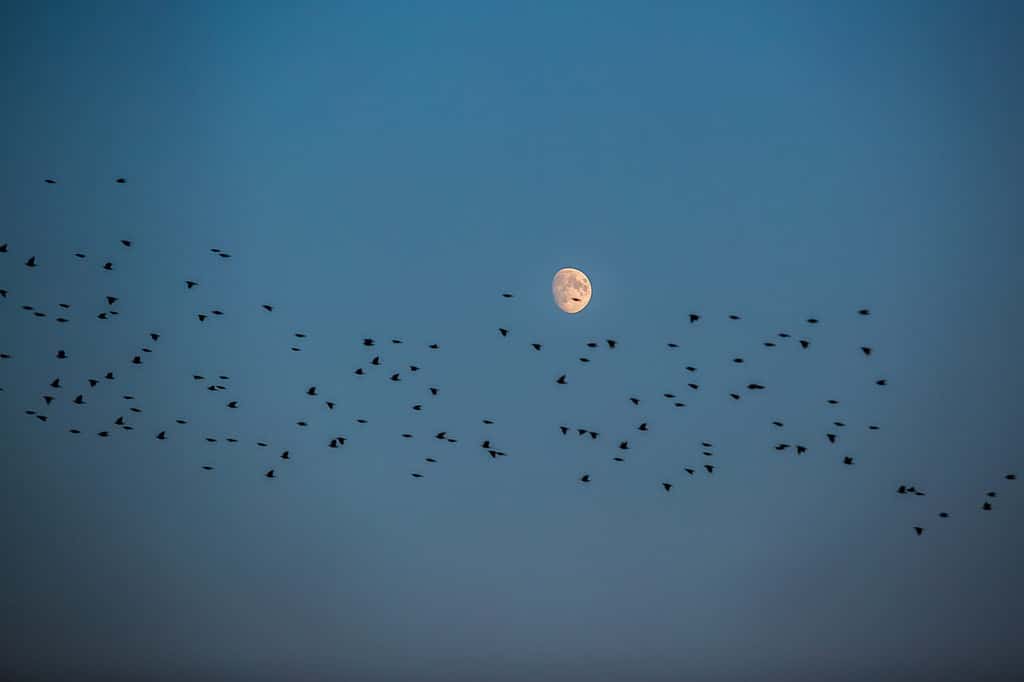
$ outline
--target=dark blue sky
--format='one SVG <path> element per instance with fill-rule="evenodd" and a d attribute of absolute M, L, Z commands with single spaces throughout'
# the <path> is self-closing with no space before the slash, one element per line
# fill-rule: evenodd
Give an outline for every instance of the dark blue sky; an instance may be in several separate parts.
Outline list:
<path fill-rule="evenodd" d="M 9 3 L 0 10 L 0 136 L 1 257 L 0 360 L 0 676 L 13 679 L 436 680 L 998 680 L 1020 674 L 1022 491 L 1002 477 L 1021 466 L 1021 258 L 1024 14 L 1014 3 L 385 3 L 194 3 Z M 549 278 L 564 265 L 586 270 L 595 286 L 591 306 L 572 317 L 552 306 Z M 208 392 L 193 374 L 230 376 L 225 393 Z M 559 424 L 599 430 L 599 440 L 559 435 Z M 120 297 L 113 320 L 97 320 L 107 294 Z M 808 444 L 806 456 L 773 450 L 775 442 Z M 487 437 L 509 456 L 492 460 L 478 445 Z M 917 484 L 927 497 L 897 496 L 899 483 Z M 588 350 L 585 342 L 612 337 L 620 347 Z M 113 370 L 117 378 L 89 390 L 86 380 Z M 353 375 L 378 350 L 384 366 Z M 993 512 L 979 511 L 988 490 L 999 492 Z M 625 462 L 613 462 L 620 439 L 632 443 Z M 194 314 L 217 308 L 226 314 L 199 324 Z M 682 471 L 713 460 L 714 476 Z M 750 381 L 768 389 L 731 400 Z M 677 393 L 688 407 L 675 410 L 663 393 Z M 795 337 L 763 347 L 780 330 Z M 457 444 L 431 438 L 446 429 Z"/>

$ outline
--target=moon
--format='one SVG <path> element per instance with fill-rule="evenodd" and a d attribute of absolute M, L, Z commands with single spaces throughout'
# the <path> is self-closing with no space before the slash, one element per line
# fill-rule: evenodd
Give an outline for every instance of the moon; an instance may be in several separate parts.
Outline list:
<path fill-rule="evenodd" d="M 592 289 L 590 281 L 586 274 L 576 268 L 562 268 L 556 272 L 552 282 L 552 292 L 555 303 L 562 311 L 571 314 L 577 313 L 584 309 L 590 301 L 592 293 Z"/>

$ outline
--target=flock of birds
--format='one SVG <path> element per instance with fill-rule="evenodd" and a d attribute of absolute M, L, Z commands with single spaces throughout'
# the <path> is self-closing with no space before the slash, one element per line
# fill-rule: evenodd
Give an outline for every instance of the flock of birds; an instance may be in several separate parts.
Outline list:
<path fill-rule="evenodd" d="M 24 414 L 43 423 L 52 423 L 46 409 L 58 401 L 67 401 L 84 412 L 94 402 L 104 401 L 99 386 L 117 381 L 119 369 L 97 373 L 80 387 L 70 388 L 59 375 L 34 393 L 35 406 L 26 406 Z M 11 267 L 23 267 L 29 270 L 45 269 L 49 264 L 33 254 L 23 254 L 24 261 L 9 243 L 0 243 L 0 276 Z M 352 372 L 358 376 L 365 376 L 383 364 L 377 339 L 366 337 L 359 342 L 366 352 L 369 360 Z M 230 376 L 194 374 L 190 378 L 211 393 L 226 392 Z M 118 416 L 114 421 L 93 432 L 97 438 L 110 438 L 119 431 L 132 431 L 135 427 L 123 416 Z M 602 434 L 592 429 L 560 424 L 557 429 L 563 437 L 571 435 L 596 441 Z M 117 308 L 120 296 L 103 295 L 104 307 L 95 315 L 98 320 L 109 320 L 120 314 Z M 802 350 L 810 349 L 811 340 L 780 331 L 774 338 L 761 342 L 769 349 L 794 337 Z M 773 445 L 775 450 L 803 455 L 809 451 L 810 445 L 781 439 Z M 701 466 L 708 477 L 715 473 L 714 446 L 710 441 L 701 441 L 702 454 L 708 460 Z M 339 402 L 321 395 L 317 384 L 305 389 L 305 398 L 317 398 L 328 412 L 334 411 Z M 823 436 L 825 442 L 834 446 L 847 423 L 837 419 Z M 403 377 L 419 372 L 421 367 L 411 363 L 404 369 L 385 373 L 389 382 L 402 382 Z M 488 437 L 480 443 L 481 450 L 493 460 L 507 455 Z M 71 304 L 60 302 L 53 318 L 58 325 L 69 324 Z M 622 463 L 631 447 L 629 439 L 619 440 L 611 461 Z M 225 314 L 221 309 L 195 311 L 195 323 L 201 324 Z M 602 342 L 591 340 L 584 345 L 592 351 L 602 347 L 614 352 L 619 342 L 610 337 Z M 894 492 L 899 495 L 924 496 L 925 492 L 915 485 L 901 484 Z M 685 408 L 687 403 L 676 394 L 667 391 L 661 395 L 673 408 Z M 127 363 L 133 366 L 144 365 L 143 357 L 155 351 L 146 344 Z M 25 302 L 19 308 L 35 318 L 48 318 L 50 314 Z M 330 449 L 342 448 L 349 439 L 343 435 L 334 435 L 323 445 Z M 998 492 L 989 489 L 978 509 L 990 512 Z M 307 333 L 294 331 L 291 352 L 300 352 Z M 173 426 L 168 425 L 153 433 L 154 440 L 165 441 L 172 437 Z M 454 444 L 459 441 L 447 430 L 439 430 L 432 436 L 436 440 Z M 199 280 L 182 279 L 182 293 L 186 296 L 202 284 Z M 124 395 L 130 414 L 142 413 L 133 395 Z M 210 253 L 219 260 L 230 260 L 233 254 L 220 248 L 210 248 Z M 23 293 L 0 288 L 0 304 Z M 146 331 L 146 343 L 156 345 L 162 337 L 158 331 Z M 570 382 L 566 372 L 552 378 L 555 385 L 565 386 Z M 242 407 L 239 398 L 225 400 L 224 408 L 234 410 Z M 0 348 L 0 363 L 16 362 L 17 358 Z M 133 240 L 122 239 L 117 246 L 128 254 L 133 247 Z M 63 361 L 71 359 L 64 348 L 53 350 L 55 359 Z M 745 387 L 750 393 L 766 390 L 765 385 L 750 382 Z M 701 467 L 687 465 L 681 470 L 688 476 L 695 476 Z M 582 472 L 577 481 L 583 486 L 592 482 L 590 473 Z M 688 324 L 698 324 L 702 319 L 702 313 L 689 313 Z M 844 454 L 840 461 L 845 466 L 855 466 L 854 456 Z M 426 395 L 436 399 L 440 392 L 439 386 L 428 386 Z M 109 272 L 116 268 L 115 262 L 106 260 L 98 267 Z M 274 304 L 266 303 L 261 306 L 262 314 L 274 314 Z M 785 422 L 773 419 L 772 428 L 785 433 Z M 265 479 L 277 478 L 277 468 L 270 468 L 263 472 Z M 74 424 L 66 428 L 72 435 L 83 435 L 83 430 Z M 660 481 L 664 493 L 670 493 L 674 486 L 672 482 Z M 511 330 L 500 326 L 495 334 L 506 339 Z M 689 381 L 686 388 L 695 392 L 703 388 L 695 381 Z M 648 422 L 643 422 L 634 428 L 642 434 L 650 429 Z M 543 352 L 544 344 L 530 341 L 533 352 Z M 642 401 L 634 395 L 623 398 L 635 407 Z M 401 345 L 405 342 L 399 338 L 391 338 L 381 344 Z M 859 346 L 864 357 L 872 356 L 873 347 Z M 729 398 L 737 402 L 744 397 L 740 392 L 728 392 Z M 277 457 L 286 461 L 292 458 L 290 450 L 283 450 Z M 918 537 L 925 532 L 925 527 L 916 524 L 912 529 Z M 861 308 L 855 313 L 865 318 L 872 313 L 868 308 Z M 426 344 L 430 351 L 440 351 L 440 343 L 433 342 Z M 177 428 L 189 424 L 188 419 L 174 418 Z M 732 364 L 744 365 L 745 357 L 731 357 Z M 417 402 L 410 406 L 413 411 L 422 411 L 425 403 Z M 687 365 L 683 369 L 690 375 L 696 375 L 697 367 Z M 73 258 L 83 261 L 89 259 L 85 253 L 75 252 Z M 873 380 L 878 387 L 888 386 L 885 377 Z M 812 317 L 805 320 L 810 327 L 819 324 L 819 319 Z M 437 464 L 437 457 L 424 457 L 424 464 Z M 309 426 L 309 421 L 301 420 L 294 425 L 301 429 Z M 680 348 L 676 342 L 667 342 L 666 350 Z M 202 471 L 215 471 L 215 465 L 203 464 Z M 506 300 L 515 298 L 514 293 L 505 292 L 500 295 Z M 225 443 L 238 443 L 238 437 L 222 438 Z M 1016 481 L 1016 474 L 1004 474 L 1005 481 Z M 418 479 L 425 477 L 421 471 L 412 471 L 411 476 Z M 583 365 L 591 361 L 586 355 L 576 358 Z M 481 422 L 486 426 L 494 425 L 494 420 L 485 417 Z M 218 437 L 205 436 L 207 443 L 218 443 Z M 949 519 L 949 512 L 940 511 L 938 518 Z M 739 321 L 740 315 L 728 314 L 728 320 Z M 878 431 L 879 426 L 868 423 L 867 430 Z M 115 184 L 126 184 L 126 178 L 115 178 Z M 827 399 L 827 405 L 839 405 L 839 400 Z M 258 447 L 270 447 L 268 442 L 256 441 Z M 413 433 L 401 433 L 401 438 L 412 439 Z M 3 364 L 0 364 L 0 381 L 4 381 Z M 54 185 L 57 181 L 48 177 L 44 183 Z M 356 423 L 365 424 L 368 420 L 358 417 Z"/>

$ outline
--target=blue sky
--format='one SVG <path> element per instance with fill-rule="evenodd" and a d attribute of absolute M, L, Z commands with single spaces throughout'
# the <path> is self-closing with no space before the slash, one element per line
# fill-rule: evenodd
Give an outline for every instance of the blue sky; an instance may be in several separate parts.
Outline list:
<path fill-rule="evenodd" d="M 0 258 L 0 350 L 13 356 L 0 364 L 0 541 L 1 673 L 20 679 L 291 679 L 598 680 L 1005 679 L 1024 664 L 1013 634 L 1024 610 L 1019 591 L 1021 495 L 1002 475 L 1021 467 L 1019 268 L 1022 164 L 1021 9 L 1010 3 L 338 3 L 217 3 L 52 3 L 0 9 L 3 93 Z M 551 305 L 550 277 L 566 265 L 587 271 L 595 291 L 589 308 L 571 317 Z M 701 441 L 714 442 L 715 475 L 687 477 L 682 467 L 704 465 Z M 226 393 L 207 392 L 193 374 L 230 376 Z M 558 434 L 562 423 L 600 431 L 597 441 Z M 735 403 L 726 394 L 752 381 L 768 387 Z M 96 320 L 107 294 L 119 297 L 115 320 Z M 771 449 L 779 441 L 808 444 L 803 458 Z M 813 342 L 803 351 L 791 339 L 763 347 L 780 330 Z M 40 399 L 55 376 L 65 384 L 49 408 Z M 488 437 L 509 455 L 492 461 L 478 445 Z M 927 497 L 896 496 L 899 483 L 919 484 Z M 85 380 L 113 370 L 118 378 L 89 391 Z M 837 446 L 824 441 L 834 419 L 844 421 Z M 991 514 L 978 510 L 988 490 L 1000 493 Z M 626 463 L 613 462 L 619 440 L 631 441 Z M 58 302 L 71 304 L 68 324 L 55 324 Z M 226 315 L 200 324 L 194 314 L 217 308 Z M 608 337 L 620 341 L 616 350 L 585 348 Z M 661 393 L 677 393 L 688 407 L 674 410 Z M 355 377 L 376 351 L 384 364 Z M 119 415 L 136 427 L 130 433 L 111 426 Z M 431 438 L 446 429 L 457 444 Z"/>

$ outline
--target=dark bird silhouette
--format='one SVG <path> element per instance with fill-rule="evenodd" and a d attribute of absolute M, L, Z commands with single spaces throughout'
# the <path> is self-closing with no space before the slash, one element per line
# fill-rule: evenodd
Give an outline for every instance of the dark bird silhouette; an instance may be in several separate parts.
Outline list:
<path fill-rule="evenodd" d="M 508 330 L 504 328 L 499 328 L 498 330 L 502 337 L 506 337 L 508 334 Z"/>
<path fill-rule="evenodd" d="M 941 518 L 949 518 L 949 513 L 945 512 L 941 512 L 937 515 Z"/>
<path fill-rule="evenodd" d="M 59 359 L 67 359 L 68 356 L 64 350 L 58 350 L 56 354 L 56 358 Z"/>
<path fill-rule="evenodd" d="M 357 423 L 364 424 L 368 423 L 368 421 L 364 418 L 357 418 L 356 421 Z"/>
<path fill-rule="evenodd" d="M 700 319 L 700 315 L 696 314 L 690 313 L 688 317 L 689 317 L 689 321 L 691 324 L 694 323 Z"/>
<path fill-rule="evenodd" d="M 195 281 L 190 280 L 186 280 L 185 282 L 187 290 L 189 290 L 197 286 L 198 286 L 199 283 Z"/>
<path fill-rule="evenodd" d="M 831 433 L 827 433 L 826 436 L 829 441 L 829 442 L 834 444 L 836 441 L 837 437 L 836 435 Z"/>
<path fill-rule="evenodd" d="M 672 484 L 664 482 L 661 484 L 665 491 L 668 492 L 672 489 Z"/>
<path fill-rule="evenodd" d="M 635 406 L 639 405 L 639 399 L 634 397 L 630 397 L 632 398 L 629 398 L 630 402 Z"/>
<path fill-rule="evenodd" d="M 288 450 L 286 450 L 282 452 L 282 453 L 279 457 L 282 459 L 286 460 L 290 459 L 290 454 Z"/>
<path fill-rule="evenodd" d="M 589 474 L 584 474 L 580 477 L 579 481 L 585 483 L 589 483 L 591 480 Z"/>
<path fill-rule="evenodd" d="M 275 470 L 273 469 L 269 469 L 264 475 L 265 477 L 270 478 L 275 478 Z"/>
<path fill-rule="evenodd" d="M 325 401 L 325 404 L 329 410 L 333 410 L 336 404 L 334 402 L 330 401 Z"/>
<path fill-rule="evenodd" d="M 663 396 L 664 397 L 668 399 L 673 399 L 677 397 L 673 394 L 669 393 L 664 393 Z"/>
<path fill-rule="evenodd" d="M 579 436 L 583 436 L 587 433 L 587 429 L 581 428 L 576 428 L 577 432 Z"/>
<path fill-rule="evenodd" d="M 309 396 L 317 396 L 317 388 L 315 385 L 313 386 L 308 387 L 306 393 Z"/>
<path fill-rule="evenodd" d="M 401 344 L 404 342 L 400 339 L 391 339 L 391 343 L 394 344 Z"/>
<path fill-rule="evenodd" d="M 491 425 L 494 424 L 494 421 L 489 419 L 483 419 L 482 422 L 483 423 L 487 425 Z"/>
<path fill-rule="evenodd" d="M 375 341 L 371 338 L 364 338 L 362 342 L 363 346 L 371 347 L 375 345 Z"/>
<path fill-rule="evenodd" d="M 887 380 L 885 379 L 879 379 L 874 383 L 879 386 L 886 386 L 887 384 Z"/>
<path fill-rule="evenodd" d="M 354 374 L 358 375 L 362 375 L 365 373 L 364 372 L 363 368 L 357 368 L 354 372 Z"/>
<path fill-rule="evenodd" d="M 533 343 L 529 344 L 537 351 L 541 351 L 542 345 L 538 343 Z"/>
<path fill-rule="evenodd" d="M 97 434 L 100 437 L 107 438 L 111 434 L 107 431 L 102 431 Z"/>
<path fill-rule="evenodd" d="M 688 386 L 689 387 L 694 390 L 698 390 L 699 389 L 699 385 L 694 383 L 689 383 Z"/>
<path fill-rule="evenodd" d="M 861 309 L 857 311 L 859 315 L 865 316 L 870 315 L 870 310 L 865 308 L 866 309 Z"/>
<path fill-rule="evenodd" d="M 764 343 L 763 341 L 763 345 L 767 347 L 774 347 L 777 345 L 773 342 L 769 341 L 765 341 Z"/>
<path fill-rule="evenodd" d="M 637 428 L 641 431 L 648 431 L 648 424 L 645 422 L 640 424 Z"/>
<path fill-rule="evenodd" d="M 166 438 L 166 433 L 165 431 L 161 431 L 156 435 L 156 439 L 161 440 L 165 440 Z"/>
<path fill-rule="evenodd" d="M 623 462 L 625 461 L 624 458 L 617 456 L 615 457 L 613 457 L 613 461 L 619 462 Z"/>
<path fill-rule="evenodd" d="M 560 432 L 561 430 L 562 435 L 566 435 L 569 429 L 567 426 L 559 426 Z"/>
<path fill-rule="evenodd" d="M 843 459 L 843 464 L 846 465 L 851 465 L 855 462 L 854 461 L 853 457 L 849 456 L 844 456 Z"/>
<path fill-rule="evenodd" d="M 226 404 L 227 408 L 235 409 L 239 406 L 238 405 L 237 401 L 231 401 Z"/>
<path fill-rule="evenodd" d="M 412 473 L 411 476 L 415 478 L 422 478 L 423 476 L 422 474 L 418 473 Z"/>
<path fill-rule="evenodd" d="M 56 378 L 50 383 L 50 387 L 55 388 L 61 388 L 61 385 L 59 377 L 57 378 Z"/>
<path fill-rule="evenodd" d="M 612 339 L 606 339 L 606 343 L 610 350 L 611 349 L 615 349 L 617 345 L 617 341 Z"/>
<path fill-rule="evenodd" d="M 421 411 L 422 409 L 422 405 L 420 404 L 416 404 L 412 406 L 412 409 L 415 411 Z"/>
<path fill-rule="evenodd" d="M 806 349 L 809 348 L 810 343 L 808 340 L 802 339 L 799 342 L 802 348 Z"/>
<path fill-rule="evenodd" d="M 33 256 L 26 260 L 25 265 L 27 267 L 32 268 L 37 267 L 36 258 L 37 257 Z"/>
<path fill-rule="evenodd" d="M 565 374 L 562 374 L 556 381 L 557 384 L 565 385 L 567 383 Z"/>
<path fill-rule="evenodd" d="M 273 310 L 273 306 L 268 304 L 263 304 L 262 307 L 265 311 L 270 312 L 274 311 Z"/>
<path fill-rule="evenodd" d="M 986 496 L 990 498 L 994 498 L 997 497 L 997 493 L 991 491 L 986 493 Z"/>
<path fill-rule="evenodd" d="M 579 360 L 582 363 L 589 363 L 590 361 L 588 358 L 584 357 L 580 357 Z"/>
<path fill-rule="evenodd" d="M 382 363 L 381 362 L 379 355 L 377 355 L 373 357 L 371 361 L 371 365 L 378 366 Z"/>
<path fill-rule="evenodd" d="M 513 298 L 513 294 L 509 293 L 503 293 L 502 296 L 503 297 L 508 299 L 509 298 Z"/>
<path fill-rule="evenodd" d="M 686 467 L 688 468 L 684 468 L 684 471 L 691 476 L 695 474 L 695 469 L 690 468 Z"/>
<path fill-rule="evenodd" d="M 76 396 L 76 397 L 72 402 L 77 405 L 84 405 L 85 401 L 83 395 L 82 396 L 81 394 Z"/>
<path fill-rule="evenodd" d="M 439 389 L 436 387 L 430 387 L 429 390 L 431 394 L 435 396 L 439 394 Z"/>
<path fill-rule="evenodd" d="M 671 342 L 667 343 L 667 345 L 668 348 L 677 348 L 679 347 L 678 344 Z"/>
<path fill-rule="evenodd" d="M 202 467 L 203 470 L 211 471 L 209 470 L 214 470 L 214 466 L 204 465 Z"/>
<path fill-rule="evenodd" d="M 733 358 L 732 362 L 738 364 L 740 364 L 744 363 L 744 359 L 740 357 L 735 357 L 737 358 Z"/>
<path fill-rule="evenodd" d="M 48 178 L 43 181 L 47 184 L 56 184 L 56 180 Z"/>
<path fill-rule="evenodd" d="M 922 535 L 924 531 L 924 528 L 916 526 L 913 528 L 915 532 L 918 536 Z"/>
<path fill-rule="evenodd" d="M 621 441 L 618 447 L 621 450 L 628 450 L 629 448 L 628 441 Z"/>
<path fill-rule="evenodd" d="M 204 322 L 207 318 L 207 315 L 203 314 L 197 314 L 197 316 L 200 322 Z"/>
<path fill-rule="evenodd" d="M 985 511 L 989 511 L 993 508 L 990 502 L 986 501 L 985 501 L 981 507 L 981 509 Z"/>
<path fill-rule="evenodd" d="M 137 355 L 133 357 L 132 364 L 138 365 L 142 364 L 141 356 Z"/>
<path fill-rule="evenodd" d="M 120 240 L 121 244 L 127 248 L 129 248 L 132 246 L 132 242 L 133 241 L 121 239 L 123 240 Z"/>
<path fill-rule="evenodd" d="M 151 339 L 155 342 L 159 340 L 160 336 L 160 334 L 156 333 L 150 333 L 149 335 Z"/>
<path fill-rule="evenodd" d="M 396 382 L 400 381 L 400 377 L 399 373 L 393 373 L 389 378 L 391 381 Z"/>
<path fill-rule="evenodd" d="M 739 320 L 741 319 L 740 316 L 739 316 L 735 314 L 729 314 L 728 317 L 731 320 Z"/>
<path fill-rule="evenodd" d="M 409 368 L 410 372 L 414 372 L 419 371 L 420 367 L 415 365 L 409 365 Z"/>
<path fill-rule="evenodd" d="M 428 348 L 435 350 L 439 349 L 439 344 L 435 343 L 431 343 L 433 344 L 429 344 Z"/>
<path fill-rule="evenodd" d="M 107 271 L 111 271 L 113 270 L 113 266 L 112 262 L 107 262 L 103 265 L 103 269 Z"/>
<path fill-rule="evenodd" d="M 697 368 L 693 366 L 685 366 L 684 369 L 689 372 L 692 373 L 697 372 Z"/>
<path fill-rule="evenodd" d="M 776 421 L 778 420 L 774 421 L 773 420 L 772 424 L 777 427 L 782 428 L 784 425 L 782 421 Z"/>
<path fill-rule="evenodd" d="M 42 397 L 46 405 L 50 405 L 53 401 L 54 400 L 53 396 L 44 395 Z"/>
<path fill-rule="evenodd" d="M 7 253 L 8 251 L 8 244 L 6 243 L 2 243 L 4 244 L 0 244 L 0 253 Z"/>
<path fill-rule="evenodd" d="M 815 318 L 809 318 L 805 321 L 810 324 L 816 324 L 820 321 L 819 320 Z"/>
<path fill-rule="evenodd" d="M 597 342 L 591 341 L 586 343 L 587 348 L 597 348 L 599 344 Z"/>
<path fill-rule="evenodd" d="M 1005 477 L 1006 480 L 1012 480 L 1010 481 L 1016 480 L 1016 475 L 1011 473 L 1012 474 L 1006 474 Z"/>
<path fill-rule="evenodd" d="M 755 383 L 751 383 L 746 386 L 750 390 L 763 390 L 765 387 L 762 385 Z"/>
<path fill-rule="evenodd" d="M 860 348 L 863 353 L 865 356 L 869 356 L 872 352 L 872 348 L 868 347 L 863 347 L 863 346 Z"/>
<path fill-rule="evenodd" d="M 788 445 L 790 444 L 784 443 L 778 443 L 780 444 L 776 444 L 775 449 L 779 451 L 786 449 L 791 446 Z"/>
<path fill-rule="evenodd" d="M 126 179 L 122 177 L 119 177 L 115 179 L 115 183 L 120 184 L 124 184 L 126 183 Z"/>
<path fill-rule="evenodd" d="M 706 471 L 710 474 L 712 474 L 715 467 L 715 465 L 708 464 L 704 464 L 706 465 L 703 465 Z"/>
<path fill-rule="evenodd" d="M 435 463 L 438 461 L 434 458 L 430 457 L 426 457 L 425 460 L 426 462 L 431 463 Z"/>
<path fill-rule="evenodd" d="M 839 404 L 839 401 L 834 399 L 829 399 L 825 402 L 830 405 L 835 405 Z"/>
<path fill-rule="evenodd" d="M 780 338 L 789 338 L 792 336 L 788 333 L 784 332 L 781 332 L 776 335 Z"/>

